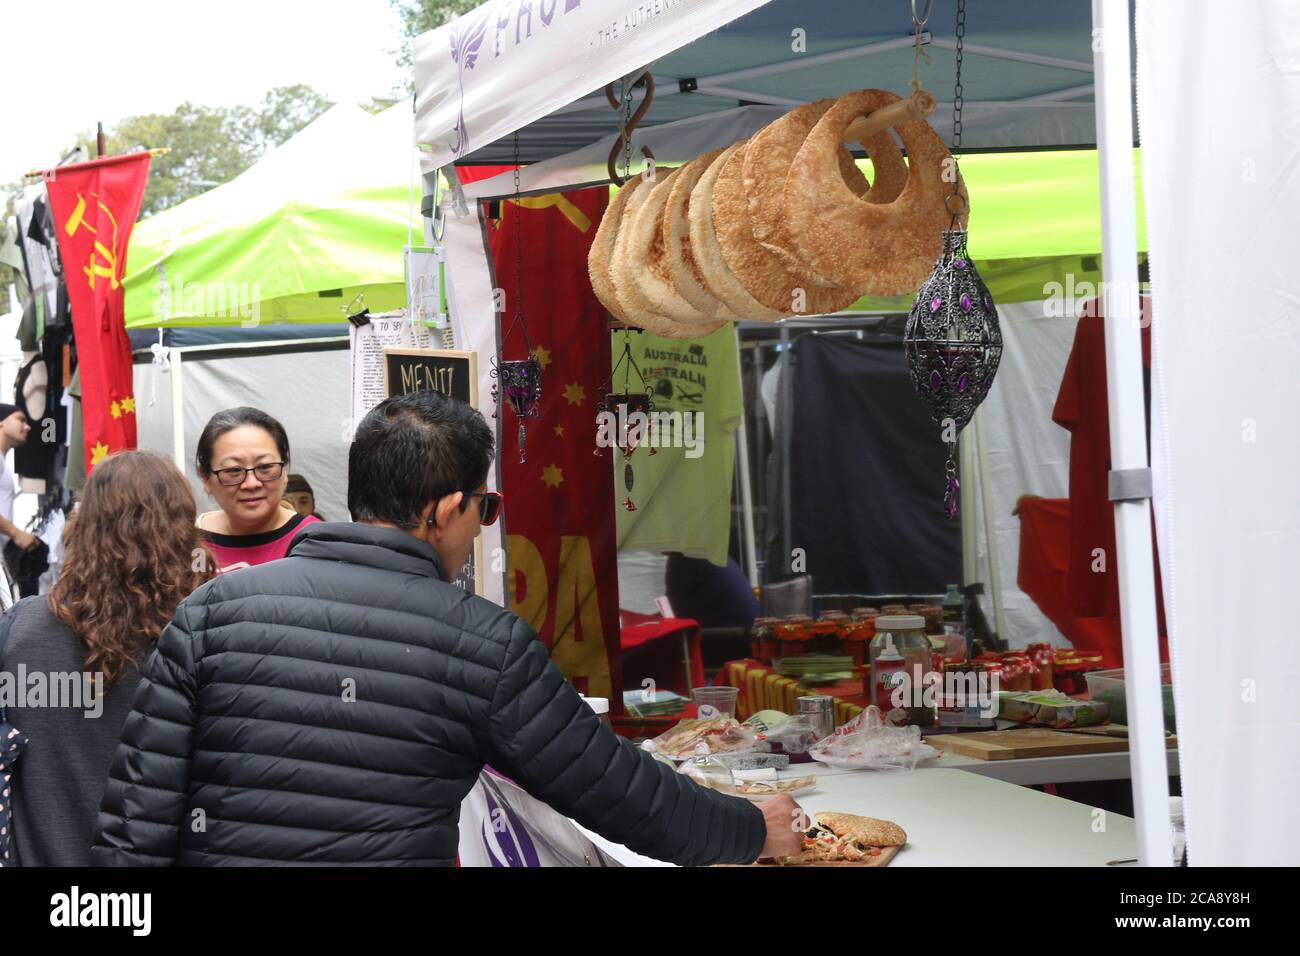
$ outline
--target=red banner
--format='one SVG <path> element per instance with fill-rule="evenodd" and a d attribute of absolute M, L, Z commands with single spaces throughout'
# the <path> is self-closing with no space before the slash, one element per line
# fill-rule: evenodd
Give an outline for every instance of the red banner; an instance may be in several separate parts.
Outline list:
<path fill-rule="evenodd" d="M 81 380 L 85 464 L 87 473 L 108 454 L 136 446 L 135 398 L 133 394 L 131 352 L 124 324 L 122 279 L 130 234 L 139 210 L 147 179 L 150 153 L 141 152 L 57 168 L 48 174 L 47 187 L 69 298 Z"/>
<path fill-rule="evenodd" d="M 509 409 L 502 411 L 500 446 L 510 580 L 510 608 L 530 623 L 549 647 L 552 659 L 583 694 L 611 698 L 611 708 L 621 708 L 621 690 L 614 492 L 608 450 L 595 454 L 597 404 L 611 369 L 607 318 L 587 280 L 587 254 L 608 200 L 608 189 L 599 188 L 522 199 L 522 208 L 511 199 L 501 203 L 502 224 L 490 228 L 497 286 L 505 293 L 505 306 L 500 318 L 502 336 L 510 329 L 515 313 L 516 248 L 522 252 L 520 297 L 532 352 L 542 366 L 541 417 L 526 422 L 526 463 L 519 463 L 516 417 Z M 503 359 L 522 359 L 529 352 L 518 326 L 504 344 Z"/>

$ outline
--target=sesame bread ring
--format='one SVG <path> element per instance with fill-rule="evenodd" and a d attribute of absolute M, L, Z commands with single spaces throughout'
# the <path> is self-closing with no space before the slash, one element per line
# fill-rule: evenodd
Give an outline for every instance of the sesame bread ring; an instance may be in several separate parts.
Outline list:
<path fill-rule="evenodd" d="M 796 154 L 784 187 L 782 208 L 793 252 L 817 274 L 839 285 L 861 289 L 869 294 L 886 295 L 914 292 L 932 268 L 942 248 L 942 234 L 952 219 L 944 203 L 953 189 L 943 179 L 944 165 L 951 155 L 929 124 L 920 120 L 905 121 L 896 128 L 908 154 L 908 177 L 902 192 L 889 203 L 872 203 L 855 196 L 839 172 L 838 153 L 844 131 L 854 120 L 883 106 L 881 91 L 867 90 L 845 95 L 825 112 Z M 966 216 L 960 216 L 959 226 L 965 228 Z"/>

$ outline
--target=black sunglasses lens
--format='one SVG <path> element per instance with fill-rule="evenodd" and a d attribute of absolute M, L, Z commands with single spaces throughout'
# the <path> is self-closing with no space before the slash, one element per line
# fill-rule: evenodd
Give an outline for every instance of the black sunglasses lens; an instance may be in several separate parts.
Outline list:
<path fill-rule="evenodd" d="M 501 502 L 500 496 L 494 493 L 487 493 L 480 500 L 480 512 L 482 525 L 490 525 L 494 523 L 499 515 Z"/>

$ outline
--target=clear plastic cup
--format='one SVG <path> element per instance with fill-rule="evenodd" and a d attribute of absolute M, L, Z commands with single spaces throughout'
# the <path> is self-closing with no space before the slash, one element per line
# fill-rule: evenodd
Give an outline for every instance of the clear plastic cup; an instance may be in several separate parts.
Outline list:
<path fill-rule="evenodd" d="M 722 716 L 734 718 L 739 689 L 731 686 L 710 686 L 712 687 L 693 688 L 691 692 L 693 701 L 701 718 Z"/>

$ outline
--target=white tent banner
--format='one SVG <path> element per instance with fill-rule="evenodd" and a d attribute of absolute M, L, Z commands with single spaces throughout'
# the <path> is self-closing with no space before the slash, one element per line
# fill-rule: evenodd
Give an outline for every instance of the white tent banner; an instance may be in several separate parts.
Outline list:
<path fill-rule="evenodd" d="M 766 0 L 627 0 L 500 0 L 482 5 L 441 28 L 421 35 L 414 42 L 416 85 L 416 133 L 426 171 L 446 165 L 606 85 L 643 68 L 660 57 L 766 4 Z"/>
<path fill-rule="evenodd" d="M 1152 450 L 1157 525 L 1175 690 L 1189 862 L 1195 865 L 1293 865 L 1300 861 L 1300 817 L 1289 807 L 1300 785 L 1294 689 L 1300 682 L 1292 629 L 1295 569 L 1300 561 L 1300 513 L 1293 484 L 1300 462 L 1295 436 L 1295 370 L 1300 351 L 1300 307 L 1292 258 L 1295 210 L 1300 209 L 1300 130 L 1299 7 L 1291 0 L 1261 0 L 1244 9 L 1205 0 L 1137 0 L 1137 74 L 1153 302 Z"/>

